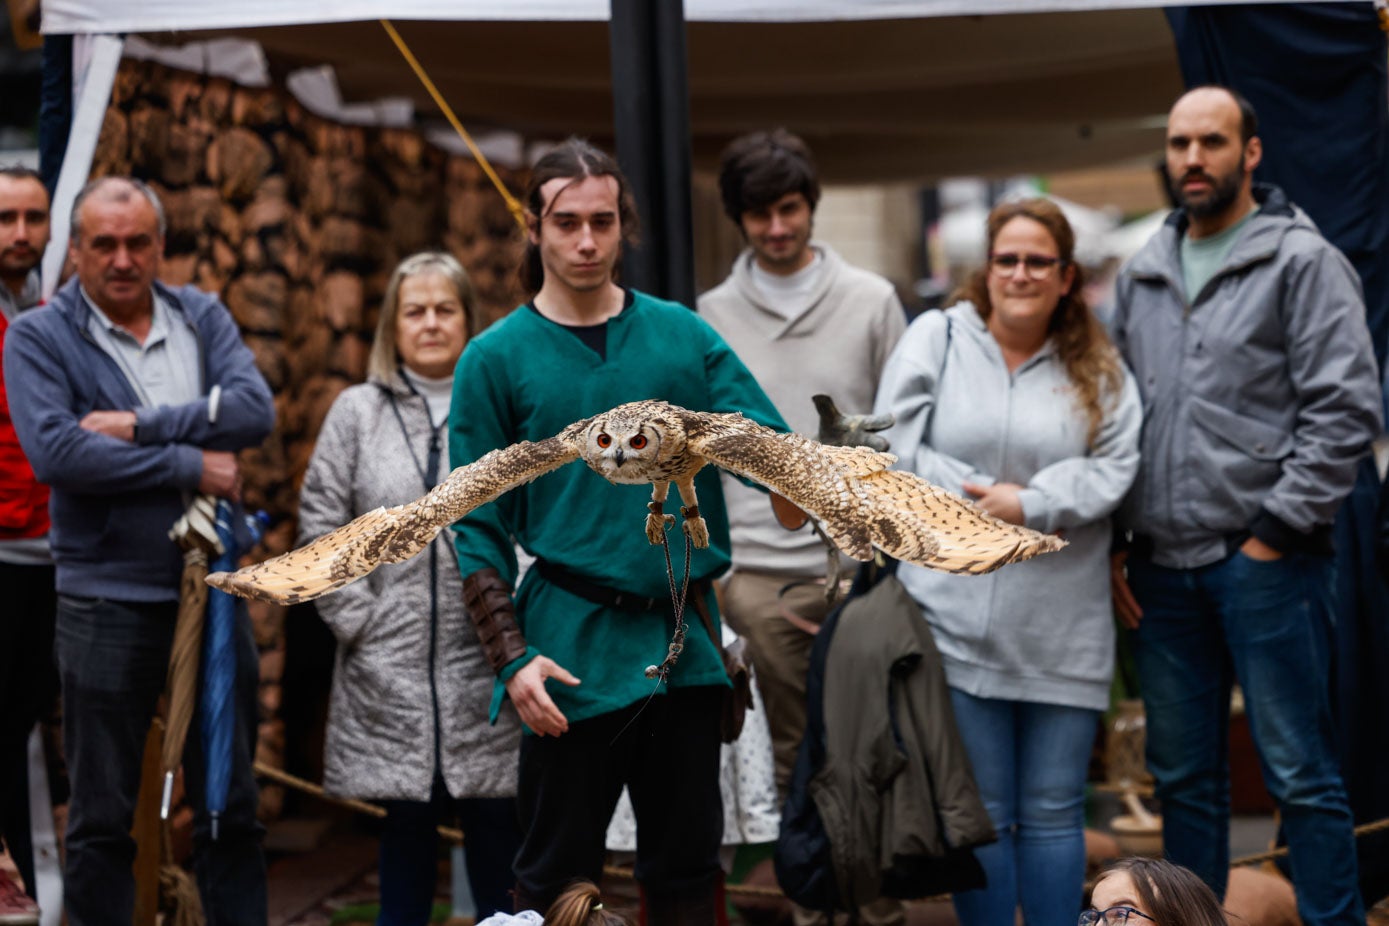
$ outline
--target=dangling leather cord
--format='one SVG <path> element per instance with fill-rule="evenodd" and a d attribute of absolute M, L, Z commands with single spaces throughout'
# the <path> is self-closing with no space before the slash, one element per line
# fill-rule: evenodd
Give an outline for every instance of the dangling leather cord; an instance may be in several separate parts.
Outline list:
<path fill-rule="evenodd" d="M 687 625 L 683 618 L 688 594 L 692 555 L 692 541 L 687 533 L 685 537 L 685 553 L 684 574 L 678 588 L 671 559 L 668 539 L 663 530 L 662 541 L 669 587 L 674 615 L 674 628 L 665 659 L 658 665 L 647 666 L 644 673 L 647 678 L 654 679 L 656 683 L 651 693 L 628 721 L 610 741 L 610 747 L 636 721 L 654 696 L 658 693 L 662 682 L 666 682 L 683 649 L 687 630 Z M 712 623 L 705 619 L 712 637 Z M 697 602 L 697 610 L 704 607 L 702 602 Z M 720 642 L 715 638 L 714 643 L 717 650 Z M 701 609 L 701 617 L 705 618 Z"/>
<path fill-rule="evenodd" d="M 674 615 L 674 626 L 672 638 L 665 659 L 658 665 L 648 666 L 645 671 L 646 678 L 658 678 L 663 681 L 667 680 L 679 656 L 683 650 L 687 627 L 683 617 L 687 601 L 692 553 L 692 541 L 687 533 L 685 541 L 685 552 L 684 575 L 678 589 L 671 559 L 668 539 L 663 530 L 662 541 L 669 587 Z M 715 640 L 716 648 L 719 641 Z"/>

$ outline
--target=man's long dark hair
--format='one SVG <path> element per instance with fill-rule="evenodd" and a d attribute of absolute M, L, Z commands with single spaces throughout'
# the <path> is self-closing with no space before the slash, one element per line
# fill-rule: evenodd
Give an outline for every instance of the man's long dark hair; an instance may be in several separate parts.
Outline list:
<path fill-rule="evenodd" d="M 542 156 L 533 167 L 524 198 L 528 224 L 535 235 L 540 236 L 542 220 L 548 211 L 540 193 L 545 184 L 558 178 L 579 182 L 588 177 L 613 176 L 618 186 L 618 216 L 624 243 L 635 246 L 639 240 L 640 221 L 630 185 L 613 158 L 605 152 L 582 139 L 571 137 Z M 544 270 L 538 245 L 528 240 L 519 272 L 520 282 L 529 294 L 538 293 L 544 282 Z M 549 199 L 552 207 L 563 188 Z"/>

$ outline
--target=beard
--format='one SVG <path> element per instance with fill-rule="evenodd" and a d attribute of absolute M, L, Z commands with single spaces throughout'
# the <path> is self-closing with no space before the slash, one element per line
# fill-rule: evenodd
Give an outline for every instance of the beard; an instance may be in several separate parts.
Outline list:
<path fill-rule="evenodd" d="M 1171 185 L 1174 198 L 1193 218 L 1204 219 L 1223 214 L 1235 203 L 1239 196 L 1244 176 L 1244 157 L 1241 157 L 1238 169 L 1218 178 L 1201 171 L 1190 171 L 1182 177 L 1175 179 Z M 1203 197 L 1189 198 L 1182 190 L 1181 182 L 1190 176 L 1198 176 L 1207 181 L 1210 186 L 1209 192 Z"/>
<path fill-rule="evenodd" d="M 26 275 L 39 265 L 43 251 L 27 248 L 23 251 L 16 251 L 12 249 L 6 249 L 0 252 L 0 272 L 8 276 L 15 276 Z"/>

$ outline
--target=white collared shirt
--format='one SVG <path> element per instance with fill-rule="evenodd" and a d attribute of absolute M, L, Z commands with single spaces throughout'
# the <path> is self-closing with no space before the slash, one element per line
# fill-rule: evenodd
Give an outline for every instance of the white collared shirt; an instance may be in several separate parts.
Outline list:
<path fill-rule="evenodd" d="M 201 394 L 199 352 L 197 338 L 180 314 L 153 292 L 153 308 L 150 329 L 142 345 L 126 328 L 112 321 L 82 289 L 82 294 L 91 312 L 87 327 L 99 347 L 117 362 L 143 406 L 180 405 L 195 401 Z"/>

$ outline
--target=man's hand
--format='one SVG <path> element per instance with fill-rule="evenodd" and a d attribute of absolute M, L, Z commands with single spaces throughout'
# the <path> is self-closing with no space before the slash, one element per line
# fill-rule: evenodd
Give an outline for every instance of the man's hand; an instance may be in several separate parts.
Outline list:
<path fill-rule="evenodd" d="M 229 452 L 203 449 L 202 454 L 203 469 L 198 488 L 199 492 L 225 498 L 234 501 L 240 501 L 241 479 L 235 455 Z"/>
<path fill-rule="evenodd" d="M 785 529 L 791 531 L 798 530 L 808 522 L 810 516 L 797 505 L 775 492 L 770 492 L 769 497 L 771 506 L 779 524 Z"/>
<path fill-rule="evenodd" d="M 1127 581 L 1126 564 L 1128 551 L 1121 551 L 1111 554 L 1111 590 L 1114 609 L 1122 625 L 1132 630 L 1138 629 L 1142 616 L 1142 609 L 1138 604 Z"/>
<path fill-rule="evenodd" d="M 135 411 L 97 410 L 89 413 L 79 421 L 79 426 L 85 430 L 106 435 L 121 440 L 133 443 L 135 438 L 136 415 Z"/>
<path fill-rule="evenodd" d="M 963 490 L 974 499 L 975 504 L 994 517 L 1012 524 L 1024 525 L 1024 514 L 1019 494 L 1023 486 L 1011 483 L 996 483 L 986 486 L 967 482 L 962 485 Z"/>
<path fill-rule="evenodd" d="M 886 439 L 874 433 L 892 427 L 895 418 L 890 414 L 881 416 L 861 415 L 844 415 L 837 407 L 833 399 L 827 395 L 820 394 L 812 397 L 819 415 L 819 428 L 817 439 L 822 443 L 834 446 L 861 446 L 884 452 L 890 447 Z"/>
<path fill-rule="evenodd" d="M 515 673 L 505 684 L 508 695 L 516 708 L 521 720 L 536 734 L 557 736 L 568 731 L 567 719 L 558 708 L 545 689 L 545 680 L 550 677 L 569 686 L 577 686 L 581 681 L 548 657 L 537 656 Z"/>
<path fill-rule="evenodd" d="M 1240 546 L 1240 552 L 1250 559 L 1261 562 L 1271 562 L 1282 558 L 1283 553 L 1260 540 L 1256 536 L 1251 536 Z"/>

